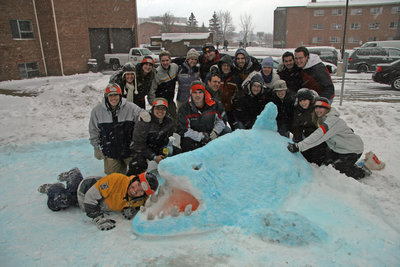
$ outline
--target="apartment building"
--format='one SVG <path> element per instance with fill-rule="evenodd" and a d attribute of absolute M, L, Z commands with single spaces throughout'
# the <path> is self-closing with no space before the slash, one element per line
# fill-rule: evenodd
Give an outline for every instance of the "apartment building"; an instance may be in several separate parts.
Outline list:
<path fill-rule="evenodd" d="M 21 79 L 41 76 L 66 75 L 88 72 L 88 59 L 96 59 L 101 69 L 104 63 L 104 53 L 128 52 L 130 48 L 137 45 L 137 11 L 136 0 L 87 0 L 83 1 L 77 0 L 1 0 L 0 5 L 0 51 L 0 80 Z"/>
<path fill-rule="evenodd" d="M 274 12 L 274 39 L 273 46 L 277 48 L 294 48 L 302 45 L 309 46 L 332 46 L 336 48 L 341 48 L 344 34 L 345 21 L 346 1 L 339 1 L 319 2 L 313 0 L 305 6 L 283 7 L 276 8 Z M 346 48 L 351 49 L 359 46 L 367 41 L 382 40 L 396 40 L 400 39 L 400 30 L 399 26 L 400 18 L 400 2 L 397 0 L 350 0 L 348 8 L 346 34 Z"/>

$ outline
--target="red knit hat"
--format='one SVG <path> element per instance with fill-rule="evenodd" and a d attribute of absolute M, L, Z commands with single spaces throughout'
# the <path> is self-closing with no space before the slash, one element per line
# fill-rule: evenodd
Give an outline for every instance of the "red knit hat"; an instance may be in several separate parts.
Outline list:
<path fill-rule="evenodd" d="M 122 95 L 122 91 L 120 87 L 118 85 L 114 84 L 109 84 L 106 88 L 104 94 L 106 96 L 116 94 Z"/>
<path fill-rule="evenodd" d="M 314 106 L 316 107 L 320 107 L 328 109 L 332 108 L 331 107 L 330 103 L 328 99 L 324 97 L 317 97 L 315 101 L 315 102 Z"/>
<path fill-rule="evenodd" d="M 206 104 L 210 106 L 211 106 L 216 103 L 215 102 L 212 98 L 210 94 L 205 88 L 204 84 L 202 82 L 198 81 L 194 81 L 190 87 L 191 93 L 193 93 L 198 90 L 202 90 L 203 91 L 205 95 L 205 99 L 204 99 Z"/>

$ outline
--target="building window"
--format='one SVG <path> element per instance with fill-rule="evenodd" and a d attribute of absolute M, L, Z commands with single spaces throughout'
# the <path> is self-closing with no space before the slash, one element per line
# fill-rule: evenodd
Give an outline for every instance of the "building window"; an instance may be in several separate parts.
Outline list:
<path fill-rule="evenodd" d="M 341 9 L 332 9 L 332 13 L 331 11 L 332 16 L 342 16 L 343 12 L 343 10 Z"/>
<path fill-rule="evenodd" d="M 20 74 L 21 79 L 27 78 L 38 77 L 40 76 L 39 67 L 38 63 L 36 62 L 33 62 L 29 63 L 24 63 L 18 64 L 18 67 Z"/>
<path fill-rule="evenodd" d="M 331 36 L 330 39 L 330 43 L 340 43 L 340 38 L 339 37 Z"/>
<path fill-rule="evenodd" d="M 350 26 L 351 31 L 352 30 L 356 30 L 360 29 L 360 23 L 351 23 Z"/>
<path fill-rule="evenodd" d="M 370 10 L 370 14 L 373 15 L 382 14 L 382 7 L 374 7 L 376 8 L 371 8 Z"/>
<path fill-rule="evenodd" d="M 314 24 L 313 26 L 313 30 L 322 30 L 323 28 L 323 24 Z"/>
<path fill-rule="evenodd" d="M 400 6 L 395 6 L 397 7 L 392 7 L 391 12 L 393 14 L 400 14 Z"/>
<path fill-rule="evenodd" d="M 342 29 L 342 25 L 339 23 L 332 23 L 331 25 L 331 29 L 334 30 L 341 30 Z"/>
<path fill-rule="evenodd" d="M 33 39 L 34 37 L 33 32 L 32 21 L 30 20 L 10 20 L 10 24 L 12 33 L 12 37 L 15 39 Z"/>
<path fill-rule="evenodd" d="M 350 14 L 353 15 L 362 15 L 362 9 L 358 8 L 359 9 L 351 9 Z"/>
<path fill-rule="evenodd" d="M 396 21 L 394 22 L 390 22 L 389 25 L 389 29 L 397 29 L 398 27 L 398 22 Z"/>
<path fill-rule="evenodd" d="M 379 24 L 381 23 L 373 22 L 371 24 L 370 22 L 368 28 L 371 29 L 379 29 Z"/>
<path fill-rule="evenodd" d="M 359 43 L 359 38 L 355 37 L 350 37 L 348 41 L 348 43 Z"/>
<path fill-rule="evenodd" d="M 325 14 L 324 10 L 314 10 L 314 16 L 324 16 L 325 15 L 324 12 Z"/>
<path fill-rule="evenodd" d="M 313 37 L 312 39 L 312 43 L 322 43 L 322 37 Z"/>
<path fill-rule="evenodd" d="M 368 37 L 368 41 L 377 41 L 377 37 Z"/>

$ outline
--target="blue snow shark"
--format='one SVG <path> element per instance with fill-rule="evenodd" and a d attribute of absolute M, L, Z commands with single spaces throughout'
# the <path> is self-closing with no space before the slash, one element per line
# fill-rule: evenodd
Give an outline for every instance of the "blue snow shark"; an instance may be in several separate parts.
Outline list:
<path fill-rule="evenodd" d="M 282 207 L 287 199 L 297 191 L 304 184 L 311 180 L 313 176 L 310 166 L 300 154 L 291 154 L 286 147 L 289 140 L 277 133 L 276 119 L 277 109 L 275 105 L 270 102 L 259 116 L 252 130 L 237 130 L 232 133 L 222 136 L 199 149 L 172 157 L 162 161 L 158 167 L 159 174 L 165 181 L 164 185 L 159 189 L 159 194 L 136 217 L 133 222 L 133 228 L 135 233 L 146 236 L 173 236 L 182 234 L 207 232 L 219 229 L 226 226 L 239 227 L 243 232 L 251 234 L 259 234 L 265 239 L 293 245 L 299 245 L 324 239 L 327 235 L 324 231 L 301 215 L 293 212 L 282 211 Z M 183 212 L 173 215 L 174 211 L 165 209 L 166 202 L 172 193 L 167 188 L 177 188 L 186 192 L 199 202 L 199 207 L 191 212 L 192 204 L 185 209 L 186 217 Z M 288 237 L 288 232 L 294 233 L 301 232 L 301 236 L 293 234 Z"/>

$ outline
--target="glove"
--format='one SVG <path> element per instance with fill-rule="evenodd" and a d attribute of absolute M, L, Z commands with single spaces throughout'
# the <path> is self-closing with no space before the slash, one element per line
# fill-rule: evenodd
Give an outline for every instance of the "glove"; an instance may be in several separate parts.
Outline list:
<path fill-rule="evenodd" d="M 292 153 L 300 152 L 299 151 L 299 149 L 296 143 L 288 143 L 287 149 Z"/>
<path fill-rule="evenodd" d="M 200 142 L 203 144 L 206 144 L 211 141 L 210 136 L 208 133 L 204 132 L 203 133 L 202 132 L 203 136 Z"/>
<path fill-rule="evenodd" d="M 94 157 L 99 160 L 103 160 L 105 158 L 102 152 L 99 148 L 94 148 Z"/>
<path fill-rule="evenodd" d="M 211 140 L 213 140 L 217 138 L 218 136 L 218 134 L 214 131 L 213 130 L 209 136 Z"/>
<path fill-rule="evenodd" d="M 135 208 L 131 207 L 124 207 L 122 211 L 122 215 L 128 220 L 129 220 L 133 219 L 139 210 Z"/>
<path fill-rule="evenodd" d="M 106 231 L 115 228 L 116 221 L 108 218 L 105 218 L 104 215 L 101 215 L 93 219 L 93 221 L 97 226 L 99 229 L 103 231 L 106 230 Z"/>
<path fill-rule="evenodd" d="M 140 121 L 149 122 L 151 121 L 151 114 L 150 116 L 149 112 L 145 111 L 141 111 L 139 115 L 139 119 Z"/>

